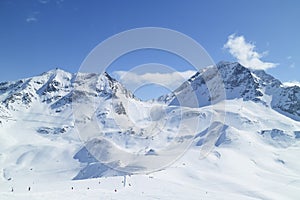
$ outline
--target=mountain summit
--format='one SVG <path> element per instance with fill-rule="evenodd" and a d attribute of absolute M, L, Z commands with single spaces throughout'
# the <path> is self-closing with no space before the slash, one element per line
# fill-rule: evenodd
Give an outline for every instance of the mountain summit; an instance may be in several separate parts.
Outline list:
<path fill-rule="evenodd" d="M 218 84 L 224 84 L 225 93 L 226 93 L 225 99 L 229 100 L 232 99 L 242 99 L 245 101 L 252 101 L 260 103 L 273 108 L 275 110 L 296 120 L 300 121 L 300 87 L 296 86 L 288 87 L 284 86 L 281 82 L 262 70 L 257 70 L 253 71 L 236 62 L 235 63 L 227 62 L 221 62 L 216 65 L 217 66 L 206 68 L 197 73 L 184 83 L 180 87 L 170 94 L 160 97 L 159 101 L 167 103 L 169 105 L 179 105 L 178 96 L 182 96 L 183 102 L 187 102 L 193 92 L 197 95 L 199 107 L 207 106 L 211 104 L 211 92 L 206 85 L 206 82 L 211 81 L 213 82 L 218 72 L 221 77 L 222 83 L 215 83 Z"/>

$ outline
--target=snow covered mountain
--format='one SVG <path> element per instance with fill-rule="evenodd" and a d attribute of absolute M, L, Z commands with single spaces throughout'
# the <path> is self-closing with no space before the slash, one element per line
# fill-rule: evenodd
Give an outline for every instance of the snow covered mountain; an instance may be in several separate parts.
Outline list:
<path fill-rule="evenodd" d="M 220 74 L 223 81 L 226 94 L 226 99 L 237 99 L 241 98 L 246 101 L 251 100 L 255 102 L 260 102 L 268 106 L 270 106 L 277 111 L 294 119 L 300 121 L 300 87 L 296 86 L 288 87 L 284 86 L 281 82 L 265 72 L 266 71 L 260 70 L 252 71 L 238 63 L 220 62 L 215 66 L 204 69 L 196 74 L 183 84 L 176 90 L 172 93 L 165 96 L 160 97 L 159 100 L 170 105 L 179 105 L 177 98 L 180 97 L 188 99 L 191 95 L 191 93 L 195 93 L 197 96 L 199 104 L 197 105 L 200 107 L 210 105 L 211 94 L 206 85 L 206 81 L 210 81 L 216 77 L 216 73 Z"/>
<path fill-rule="evenodd" d="M 209 67 L 196 74 L 172 93 L 162 97 L 156 102 L 143 102 L 138 99 L 120 83 L 106 74 L 72 74 L 59 69 L 53 70 L 34 77 L 11 82 L 0 83 L 0 172 L 0 199 L 165 199 L 298 199 L 300 184 L 300 163 L 298 158 L 300 151 L 300 88 L 296 86 L 292 87 L 284 87 L 281 82 L 263 71 L 251 71 L 238 63 L 221 62 L 215 67 Z M 212 98 L 205 82 L 214 83 L 217 71 L 222 77 L 227 98 L 210 106 Z M 189 100 L 192 95 L 196 95 L 199 105 L 190 107 Z"/>
<path fill-rule="evenodd" d="M 18 161 L 13 161 L 13 163 L 26 160 L 27 164 L 23 165 L 24 169 L 29 165 L 34 166 L 42 163 L 33 161 L 36 159 L 41 159 L 38 154 L 44 154 L 44 148 L 51 150 L 53 156 L 66 150 L 57 147 L 57 143 L 51 141 L 61 140 L 68 143 L 72 140 L 74 146 L 78 148 L 82 145 L 81 139 L 77 134 L 75 130 L 72 103 L 79 102 L 84 102 L 84 104 L 93 104 L 92 100 L 96 97 L 101 99 L 103 105 L 98 112 L 98 119 L 104 125 L 103 129 L 108 128 L 112 128 L 113 124 L 108 125 L 110 119 L 106 119 L 108 113 L 112 116 L 126 114 L 122 103 L 129 99 L 134 102 L 140 102 L 136 98 L 119 83 L 107 74 L 71 74 L 60 69 L 56 69 L 42 74 L 38 76 L 12 82 L 7 82 L 1 83 L 0 91 L 1 91 L 0 117 L 1 131 L 1 145 L 0 149 L 11 151 L 16 148 L 21 150 L 17 152 Z M 14 171 L 14 166 L 19 170 L 20 165 L 15 166 L 11 162 L 6 162 L 3 166 L 12 164 L 12 167 L 4 168 L 3 176 L 7 179 L 11 179 L 10 171 Z M 31 139 L 37 137 L 37 142 L 41 136 L 46 142 L 46 148 L 41 144 L 35 144 Z M 68 160 L 76 161 L 72 158 L 76 158 L 76 152 L 68 152 Z M 63 161 L 66 154 L 61 158 L 57 157 L 57 162 Z M 32 155 L 35 159 L 27 157 L 28 154 Z M 81 119 L 85 121 L 91 119 Z"/>
<path fill-rule="evenodd" d="M 42 74 L 42 75 L 13 82 L 4 82 L 0 84 L 1 105 L 12 111 L 19 111 L 32 108 L 36 104 L 43 104 L 48 105 L 49 108 L 56 112 L 60 112 L 60 109 L 64 109 L 71 105 L 72 96 L 74 100 L 78 94 L 82 98 L 85 96 L 101 95 L 114 96 L 118 91 L 129 98 L 134 98 L 132 94 L 128 91 L 119 83 L 113 79 L 106 73 L 102 75 L 92 74 L 72 74 L 59 69 L 56 69 Z M 89 85 L 89 94 L 87 91 L 73 90 L 78 85 L 87 84 L 90 83 L 95 83 L 93 85 Z M 94 85 L 98 83 L 98 85 Z"/>

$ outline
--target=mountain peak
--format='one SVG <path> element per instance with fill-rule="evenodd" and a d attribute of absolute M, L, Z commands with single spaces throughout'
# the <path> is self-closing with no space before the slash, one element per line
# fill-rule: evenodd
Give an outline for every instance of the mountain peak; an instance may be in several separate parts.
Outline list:
<path fill-rule="evenodd" d="M 240 63 L 238 62 L 223 61 L 221 61 L 216 64 L 217 68 L 219 66 L 233 66 L 240 65 Z"/>
<path fill-rule="evenodd" d="M 210 101 L 213 87 L 209 90 L 206 85 L 206 81 L 214 81 L 217 72 L 219 73 L 223 81 L 225 91 L 227 100 L 234 99 L 242 99 L 245 101 L 249 101 L 249 100 L 262 103 L 267 106 L 270 106 L 277 111 L 294 119 L 300 120 L 299 105 L 300 107 L 300 88 L 290 88 L 282 87 L 282 83 L 278 80 L 264 71 L 262 70 L 251 70 L 236 62 L 221 61 L 213 67 L 204 68 L 204 69 L 198 72 L 187 81 L 180 86 L 180 87 L 170 94 L 160 97 L 159 100 L 170 105 L 178 105 L 179 103 L 177 97 L 182 98 L 180 102 L 187 101 L 191 97 L 192 93 L 196 94 L 198 101 L 198 105 L 192 105 L 201 107 L 209 105 L 213 102 Z M 221 84 L 216 82 L 215 84 Z"/>
<path fill-rule="evenodd" d="M 56 77 L 57 79 L 61 78 L 62 79 L 66 78 L 71 79 L 73 75 L 73 74 L 70 73 L 64 70 L 59 68 L 55 68 L 43 73 L 39 76 L 35 76 L 37 77 L 44 76 L 47 78 L 55 79 L 54 78 Z"/>

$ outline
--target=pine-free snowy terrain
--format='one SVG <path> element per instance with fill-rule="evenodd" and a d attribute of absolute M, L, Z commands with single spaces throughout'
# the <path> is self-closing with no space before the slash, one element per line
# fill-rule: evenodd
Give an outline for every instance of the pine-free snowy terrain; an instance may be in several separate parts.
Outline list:
<path fill-rule="evenodd" d="M 224 82 L 227 100 L 219 102 L 215 105 L 209 105 L 210 94 L 203 80 L 214 80 L 215 68 L 208 68 L 196 74 L 171 94 L 161 97 L 156 102 L 142 102 L 107 74 L 80 74 L 74 75 L 58 69 L 50 71 L 39 76 L 13 82 L 0 83 L 0 171 L 0 199 L 196 199 L 298 199 L 300 192 L 300 163 L 298 158 L 300 154 L 300 87 L 285 87 L 279 81 L 262 71 L 251 71 L 237 63 L 221 62 L 216 66 Z M 188 96 L 195 94 L 199 103 L 197 107 L 179 107 L 178 97 L 184 97 L 189 105 Z M 164 166 L 175 159 L 173 163 L 154 172 L 161 162 Z M 169 152 L 163 151 L 165 145 L 178 148 L 170 148 Z M 101 129 L 100 139 L 93 138 Z M 129 157 L 133 152 L 139 159 Z M 225 118 L 224 126 L 220 121 Z M 213 130 L 217 130 L 217 134 L 212 134 Z M 189 146 L 184 154 L 181 152 Z"/>

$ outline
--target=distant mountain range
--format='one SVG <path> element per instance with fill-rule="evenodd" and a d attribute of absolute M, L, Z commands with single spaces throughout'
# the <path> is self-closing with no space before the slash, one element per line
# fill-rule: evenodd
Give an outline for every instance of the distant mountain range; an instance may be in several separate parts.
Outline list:
<path fill-rule="evenodd" d="M 214 67 L 206 68 L 198 72 L 173 92 L 164 96 L 158 98 L 158 102 L 163 102 L 169 105 L 179 105 L 176 97 L 184 95 L 187 100 L 190 96 L 189 93 L 196 93 L 199 103 L 197 107 L 208 106 L 211 102 L 210 92 L 206 86 L 206 81 L 210 81 L 215 78 L 215 73 L 220 73 L 226 92 L 226 99 L 237 99 L 241 98 L 245 101 L 254 101 L 269 106 L 275 110 L 296 120 L 300 121 L 300 87 L 296 86 L 285 86 L 277 79 L 268 74 L 262 70 L 258 70 L 252 71 L 238 63 L 220 62 Z M 69 107 L 75 95 L 79 95 L 79 97 L 93 95 L 105 96 L 110 99 L 120 93 L 128 98 L 134 98 L 139 101 L 134 95 L 106 73 L 102 75 L 96 74 L 73 74 L 57 69 L 42 74 L 39 76 L 16 81 L 6 82 L 0 82 L 0 112 L 3 117 L 9 117 L 11 112 L 24 110 L 29 108 L 36 104 L 46 105 L 52 112 L 57 113 Z M 89 91 L 77 91 L 73 88 L 85 82 L 94 82 L 96 81 L 100 83 Z M 205 79 L 204 77 L 210 77 Z M 186 91 L 192 89 L 191 91 Z"/>

